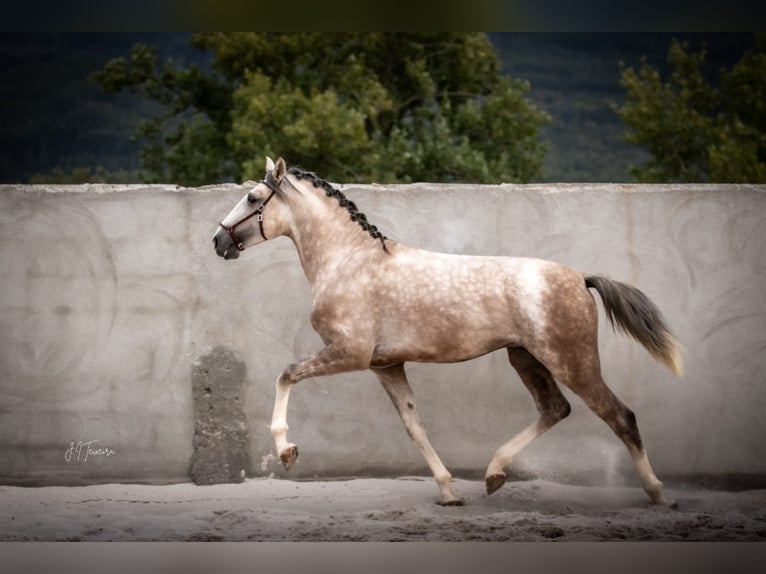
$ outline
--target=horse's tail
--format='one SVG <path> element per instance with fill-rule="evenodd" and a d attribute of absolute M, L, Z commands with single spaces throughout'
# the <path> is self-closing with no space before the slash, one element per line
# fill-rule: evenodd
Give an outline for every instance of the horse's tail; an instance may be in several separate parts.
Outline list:
<path fill-rule="evenodd" d="M 683 367 L 682 347 L 667 326 L 659 308 L 643 293 L 634 287 L 600 276 L 585 276 L 585 287 L 596 289 L 603 302 L 607 317 L 613 328 L 618 328 L 642 344 L 655 359 L 664 364 L 678 377 L 683 376 Z"/>

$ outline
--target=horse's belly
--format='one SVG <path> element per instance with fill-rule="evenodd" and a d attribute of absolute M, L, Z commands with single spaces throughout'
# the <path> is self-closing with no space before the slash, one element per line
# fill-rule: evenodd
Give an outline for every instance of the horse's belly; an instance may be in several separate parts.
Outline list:
<path fill-rule="evenodd" d="M 466 361 L 504 347 L 520 344 L 509 332 L 494 332 L 490 329 L 479 332 L 474 330 L 457 328 L 440 331 L 431 325 L 429 329 L 400 330 L 398 337 L 385 338 L 374 348 L 371 366 L 382 366 L 407 362 L 420 362 L 449 363 Z"/>

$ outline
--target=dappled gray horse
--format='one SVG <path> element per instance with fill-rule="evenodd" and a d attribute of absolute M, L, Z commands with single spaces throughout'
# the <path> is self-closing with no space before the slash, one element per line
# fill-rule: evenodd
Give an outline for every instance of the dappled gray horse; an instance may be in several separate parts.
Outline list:
<path fill-rule="evenodd" d="M 423 453 L 441 492 L 440 505 L 463 504 L 452 492 L 450 474 L 430 444 L 418 414 L 404 368 L 406 361 L 446 363 L 464 361 L 505 347 L 511 363 L 534 398 L 540 418 L 497 449 L 486 471 L 486 488 L 490 495 L 506 482 L 505 469 L 523 448 L 570 413 L 570 405 L 556 384 L 563 384 L 579 396 L 624 442 L 638 470 L 644 488 L 653 502 L 666 505 L 661 483 L 653 473 L 633 413 L 610 390 L 602 380 L 597 344 L 597 307 L 588 289 L 598 290 L 611 323 L 635 338 L 656 358 L 680 376 L 683 368 L 679 346 L 655 305 L 636 288 L 599 276 L 588 276 L 555 262 L 527 258 L 470 256 L 436 253 L 414 248 L 384 237 L 342 193 L 311 173 L 295 168 L 288 170 L 282 157 L 275 163 L 267 157 L 265 178 L 242 199 L 219 225 L 213 241 L 218 256 L 235 260 L 244 249 L 284 234 L 293 241 L 314 296 L 310 323 L 326 344 L 319 352 L 287 367 L 278 378 L 271 429 L 281 461 L 288 470 L 299 455 L 297 447 L 287 439 L 287 406 L 291 388 L 302 379 L 371 368 L 386 389 L 410 436 Z"/>

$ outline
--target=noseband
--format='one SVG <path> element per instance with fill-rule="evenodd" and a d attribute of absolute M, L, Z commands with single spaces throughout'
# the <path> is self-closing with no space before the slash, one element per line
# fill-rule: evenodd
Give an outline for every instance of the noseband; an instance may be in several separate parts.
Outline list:
<path fill-rule="evenodd" d="M 258 208 L 248 215 L 229 227 L 220 222 L 219 226 L 225 230 L 232 240 L 238 251 L 242 251 L 245 249 L 243 243 L 237 236 L 235 232 L 236 228 L 253 217 L 257 216 L 257 220 L 259 224 L 260 233 L 264 240 L 267 240 L 263 227 L 263 212 L 266 206 L 275 194 L 279 191 L 279 187 L 274 180 L 272 174 L 268 173 L 261 183 L 265 184 L 271 191 L 269 195 Z"/>

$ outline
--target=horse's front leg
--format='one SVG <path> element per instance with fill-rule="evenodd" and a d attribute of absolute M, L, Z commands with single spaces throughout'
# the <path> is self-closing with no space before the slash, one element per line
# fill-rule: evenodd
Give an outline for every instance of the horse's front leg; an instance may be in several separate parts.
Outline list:
<path fill-rule="evenodd" d="M 314 355 L 287 367 L 277 379 L 275 401 L 271 425 L 271 432 L 276 444 L 276 449 L 285 468 L 289 470 L 297 458 L 298 454 L 297 446 L 287 440 L 287 409 L 290 391 L 293 386 L 300 381 L 307 378 L 365 369 L 369 367 L 372 354 L 354 346 L 334 343 L 327 346 Z"/>
<path fill-rule="evenodd" d="M 403 363 L 383 368 L 373 369 L 392 401 L 403 422 L 407 432 L 424 456 L 433 474 L 441 493 L 439 504 L 446 506 L 462 506 L 463 502 L 452 493 L 451 486 L 451 476 L 430 443 L 417 410 L 413 393 L 405 373 Z"/>

